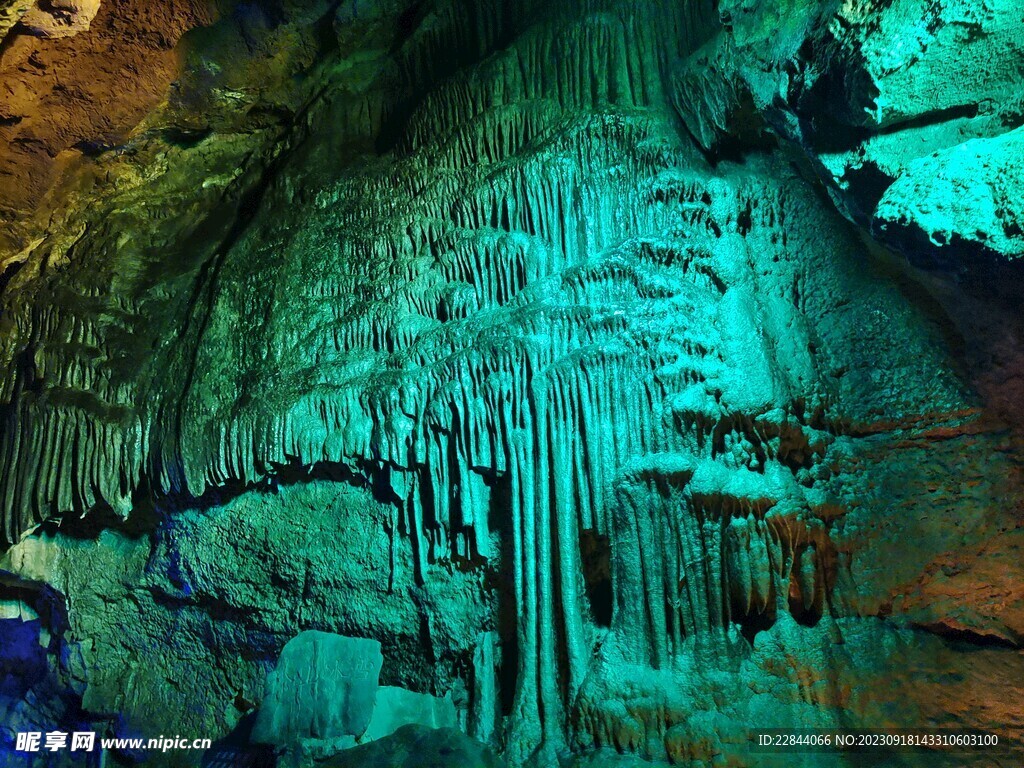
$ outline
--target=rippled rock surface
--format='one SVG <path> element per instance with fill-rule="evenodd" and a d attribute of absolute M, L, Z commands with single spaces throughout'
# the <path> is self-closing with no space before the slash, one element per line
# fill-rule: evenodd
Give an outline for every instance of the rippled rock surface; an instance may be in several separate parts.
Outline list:
<path fill-rule="evenodd" d="M 470 764 L 594 765 L 639 759 L 671 765 L 820 764 L 821 755 L 750 756 L 749 728 L 926 726 L 997 731 L 1007 760 L 1023 753 L 1020 561 L 1022 348 L 1016 260 L 1021 242 L 1013 92 L 1021 21 L 1008 4 L 648 2 L 579 0 L 572 2 L 382 2 L 153 3 L 148 19 L 175 67 L 113 98 L 104 136 L 68 145 L 65 133 L 19 134 L 56 116 L 22 99 L 8 166 L 12 179 L 46 168 L 46 187 L 8 192 L 0 324 L 0 499 L 4 538 L 0 582 L 2 750 L 19 730 L 88 729 L 123 736 L 170 733 L 245 743 L 287 643 L 311 630 L 380 643 L 380 688 L 438 697 L 463 732 L 405 729 L 330 757 L 338 766 L 457 759 Z M 84 45 L 131 3 L 107 1 L 91 28 L 62 43 L 18 34 L 1 61 L 59 61 L 50 45 Z M 95 102 L 78 93 L 66 125 L 67 135 L 95 134 Z M 149 764 L 199 764 L 199 754 L 150 755 Z M 29 77 L 14 66 L 0 80 L 29 93 Z M 970 65 L 982 75 L 954 89 L 955 72 Z M 908 764 L 942 765 L 945 755 L 907 755 Z M 134 765 L 146 755 L 124 750 L 112 764 Z"/>

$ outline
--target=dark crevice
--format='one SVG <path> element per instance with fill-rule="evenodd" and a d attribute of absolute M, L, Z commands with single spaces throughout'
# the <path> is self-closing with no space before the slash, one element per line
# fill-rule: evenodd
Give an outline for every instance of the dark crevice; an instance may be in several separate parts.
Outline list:
<path fill-rule="evenodd" d="M 23 261 L 9 263 L 0 275 L 0 294 L 2 294 L 11 281 L 25 265 L 25 261 Z"/>
<path fill-rule="evenodd" d="M 491 500 L 488 518 L 488 529 L 497 534 L 499 553 L 493 562 L 484 572 L 484 589 L 495 596 L 496 604 L 495 628 L 498 635 L 498 693 L 500 712 L 503 717 L 511 714 L 514 706 L 514 694 L 518 676 L 519 654 L 517 627 L 518 615 L 515 590 L 515 560 L 513 525 L 513 506 L 511 478 L 506 475 L 495 480 L 491 488 Z"/>
<path fill-rule="evenodd" d="M 584 530 L 579 533 L 580 554 L 586 592 L 593 620 L 599 627 L 611 627 L 614 598 L 611 579 L 611 543 L 609 538 L 592 530 Z"/>
<path fill-rule="evenodd" d="M 1021 649 L 1021 643 L 1008 638 L 978 630 L 974 630 L 964 627 L 954 627 L 941 622 L 930 623 L 920 622 L 912 622 L 911 626 L 935 635 L 956 645 L 967 645 L 975 648 L 1012 649 L 1017 650 Z"/>
<path fill-rule="evenodd" d="M 772 609 L 767 609 L 762 612 L 756 612 L 749 614 L 745 614 L 734 621 L 738 625 L 741 636 L 753 647 L 757 633 L 769 630 L 774 626 L 776 618 Z"/>

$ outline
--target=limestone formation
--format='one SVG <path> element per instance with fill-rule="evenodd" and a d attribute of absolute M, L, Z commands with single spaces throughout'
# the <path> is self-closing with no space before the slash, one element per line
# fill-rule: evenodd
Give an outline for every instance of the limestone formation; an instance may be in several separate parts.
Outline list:
<path fill-rule="evenodd" d="M 33 0 L 3 0 L 0 3 L 0 41 L 4 40 L 10 31 L 35 4 Z"/>
<path fill-rule="evenodd" d="M 912 162 L 882 196 L 875 213 L 875 228 L 889 237 L 904 237 L 907 249 L 933 247 L 965 253 L 990 253 L 1006 259 L 1015 259 L 1024 256 L 1024 209 L 1019 203 L 1024 186 L 1024 127 L 992 138 L 976 138 Z"/>
<path fill-rule="evenodd" d="M 48 0 L 28 9 L 20 19 L 20 23 L 29 33 L 49 38 L 69 37 L 88 30 L 99 9 L 101 0 Z"/>
<path fill-rule="evenodd" d="M 285 745 L 305 739 L 328 741 L 347 737 L 353 740 L 365 732 L 373 714 L 377 695 L 377 683 L 382 659 L 379 642 L 373 640 L 352 638 L 316 631 L 302 632 L 286 644 L 268 681 L 267 691 L 255 722 L 252 737 L 257 742 Z"/>
<path fill-rule="evenodd" d="M 107 1 L 89 31 L 59 44 L 84 47 L 119 30 L 145 30 L 116 62 L 137 73 L 144 52 L 162 63 L 103 112 L 92 94 L 59 95 L 67 66 L 19 35 L 3 55 L 1 129 L 12 137 L 2 174 L 34 182 L 4 193 L 0 285 L 0 644 L 1 751 L 16 731 L 82 725 L 119 737 L 176 732 L 279 747 L 294 764 L 407 766 L 786 765 L 852 764 L 847 755 L 753 753 L 748 729 L 928 727 L 998 731 L 1008 765 L 1024 754 L 1019 545 L 1024 329 L 1020 308 L 1020 15 L 1009 0 L 782 2 L 687 0 L 483 0 L 221 3 Z M 960 754 L 907 752 L 906 765 L 959 765 Z M 199 765 L 200 754 L 148 755 L 150 765 Z"/>
<path fill-rule="evenodd" d="M 381 739 L 390 736 L 401 728 L 410 725 L 419 725 L 429 728 L 446 728 L 453 729 L 458 727 L 457 713 L 451 697 L 439 698 L 393 686 L 383 686 L 379 688 L 372 717 L 360 740 L 364 742 Z"/>
<path fill-rule="evenodd" d="M 936 3 L 917 0 L 834 2 L 797 1 L 778 3 L 720 2 L 722 26 L 713 40 L 687 58 L 676 71 L 676 103 L 691 134 L 707 149 L 732 136 L 749 137 L 766 127 L 807 154 L 846 215 L 872 229 L 886 243 L 907 250 L 917 262 L 948 265 L 984 258 L 1013 259 L 1022 255 L 1021 245 L 990 229 L 984 202 L 957 200 L 957 189 L 939 184 L 922 204 L 923 221 L 909 224 L 917 243 L 901 239 L 908 217 L 894 209 L 917 206 L 920 182 L 961 175 L 976 140 L 996 142 L 981 152 L 996 164 L 1001 144 L 1010 143 L 1022 117 L 1019 77 L 1024 58 L 1019 42 L 1024 24 L 1014 0 L 959 1 Z M 963 249 L 936 229 L 928 211 L 976 205 L 981 222 L 949 222 L 968 246 Z M 1020 211 L 1020 203 L 1010 203 L 997 217 L 1011 229 Z M 1013 161 L 1006 185 L 1013 187 Z M 903 223 L 894 227 L 893 214 Z"/>

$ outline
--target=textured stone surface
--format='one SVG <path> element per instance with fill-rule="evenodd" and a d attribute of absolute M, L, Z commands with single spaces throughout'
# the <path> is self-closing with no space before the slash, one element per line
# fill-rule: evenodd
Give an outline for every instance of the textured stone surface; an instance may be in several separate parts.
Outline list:
<path fill-rule="evenodd" d="M 88 30 L 100 7 L 100 0 L 49 0 L 29 9 L 20 19 L 20 24 L 30 33 L 49 38 L 70 37 Z"/>
<path fill-rule="evenodd" d="M 154 84 L 162 97 L 133 103 L 128 137 L 75 156 L 10 226 L 0 331 L 0 484 L 5 540 L 0 637 L 12 639 L 0 711 L 8 724 L 83 724 L 120 735 L 176 732 L 242 739 L 287 641 L 310 630 L 380 641 L 382 683 L 419 702 L 450 701 L 456 723 L 514 765 L 599 764 L 609 756 L 679 765 L 750 764 L 747 728 L 928 726 L 998 730 L 1011 765 L 1022 753 L 1019 544 L 1024 330 L 1019 308 L 1015 96 L 1020 21 L 1010 3 L 602 2 L 396 2 L 242 4 L 213 13 L 155 1 L 149 15 L 193 28 Z M 490 764 L 484 748 L 446 731 L 405 730 L 330 758 L 340 764 Z M 109 0 L 88 32 L 55 44 L 82 45 L 114 17 L 139 30 L 142 16 L 115 16 Z M 19 36 L 4 54 L 4 65 L 44 55 Z M 32 109 L 2 131 L 39 127 L 50 113 Z M 916 755 L 908 765 L 956 765 L 957 756 Z M 91 109 L 63 121 L 92 137 Z M 824 765 L 811 755 L 778 757 L 777 765 Z M 959 271 L 924 274 L 904 259 Z M 966 62 L 979 76 L 954 88 Z M 191 756 L 152 756 L 175 768 Z M 11 161 L 13 178 L 36 177 Z"/>
<path fill-rule="evenodd" d="M 1013 189 L 1016 162 L 1009 162 L 1009 179 L 998 180 L 970 155 L 979 152 L 999 168 L 1007 164 L 996 159 L 1024 117 L 1019 81 L 1024 55 L 1020 42 L 1024 27 L 1017 3 L 1012 0 L 933 2 L 927 0 L 804 2 L 775 3 L 724 2 L 718 6 L 724 23 L 717 36 L 678 68 L 675 102 L 692 134 L 706 147 L 758 131 L 750 116 L 760 114 L 761 125 L 805 152 L 845 213 L 863 225 L 875 221 L 874 233 L 889 244 L 904 247 L 893 222 L 919 228 L 920 244 L 909 253 L 922 263 L 969 264 L 980 256 L 1014 260 L 1023 252 L 1012 225 L 1020 214 L 1020 202 L 1009 202 L 994 219 L 981 199 L 989 185 L 997 199 L 1003 186 Z M 975 171 L 987 180 L 967 193 L 972 201 L 962 200 L 957 178 L 967 179 Z M 943 214 L 953 217 L 944 223 L 933 219 Z M 993 140 L 979 150 L 975 140 Z M 978 203 L 976 222 L 969 212 Z M 963 209 L 958 221 L 953 210 Z"/>
<path fill-rule="evenodd" d="M 458 728 L 456 708 L 450 697 L 440 698 L 410 691 L 395 686 L 382 686 L 378 691 L 373 715 L 361 740 L 368 741 L 389 736 L 400 728 L 409 725 L 420 725 L 430 728 Z"/>
<path fill-rule="evenodd" d="M 996 137 L 973 139 L 913 162 L 885 192 L 875 212 L 875 227 L 887 237 L 904 237 L 908 247 L 922 249 L 932 246 L 961 254 L 990 252 L 1004 258 L 1013 259 L 1024 255 L 1024 207 L 1021 202 L 1024 185 L 1024 127 Z"/>
<path fill-rule="evenodd" d="M 378 641 L 368 639 L 352 638 L 312 630 L 301 633 L 286 644 L 273 673 L 269 676 L 266 695 L 261 703 L 252 734 L 255 742 L 285 745 L 304 739 L 328 740 L 362 736 L 371 720 L 377 696 L 378 678 L 383 659 Z"/>
<path fill-rule="evenodd" d="M 13 26 L 17 24 L 25 13 L 35 5 L 34 0 L 0 0 L 0 41 L 4 40 Z"/>
<path fill-rule="evenodd" d="M 321 481 L 273 492 L 251 492 L 217 510 L 179 511 L 151 554 L 150 542 L 108 532 L 88 542 L 61 535 L 31 537 L 5 555 L 0 571 L 18 574 L 27 588 L 16 593 L 22 600 L 43 610 L 45 626 L 55 626 L 51 662 L 73 692 L 67 700 L 53 701 L 45 716 L 55 722 L 75 717 L 78 705 L 93 714 L 95 729 L 128 736 L 157 727 L 183 733 L 224 734 L 236 728 L 264 698 L 266 679 L 287 641 L 306 629 L 379 638 L 386 659 L 381 682 L 419 691 L 452 689 L 456 662 L 467 654 L 489 607 L 476 574 L 436 574 L 427 586 L 414 584 L 408 542 L 380 535 L 387 512 L 363 491 Z M 31 701 L 3 701 L 5 723 L 38 716 Z M 26 684 L 38 687 L 40 697 L 50 695 L 50 678 L 32 676 Z M 429 625 L 431 646 L 424 646 L 419 627 Z M 69 608 L 53 595 L 76 595 Z M 185 689 L 171 685 L 171 681 L 191 680 Z M 45 627 L 36 622 L 35 637 Z M 120 712 L 113 722 L 105 715 Z"/>
<path fill-rule="evenodd" d="M 0 207 L 0 245 L 3 249 L 0 264 L 4 270 L 28 257 L 27 246 L 37 247 L 46 236 L 41 230 L 55 216 L 75 216 L 80 209 L 65 197 L 70 194 L 93 195 L 93 179 L 77 175 L 93 156 L 120 146 L 123 150 L 132 130 L 166 97 L 169 84 L 178 76 L 179 56 L 184 52 L 174 46 L 187 30 L 212 21 L 211 7 L 203 0 L 152 2 L 145 0 L 114 0 L 101 4 L 81 3 L 99 11 L 89 18 L 88 28 L 71 37 L 54 39 L 13 32 L 4 41 L 0 62 Z M 30 15 L 43 25 L 56 17 L 37 10 Z M 46 3 L 47 8 L 66 3 Z"/>

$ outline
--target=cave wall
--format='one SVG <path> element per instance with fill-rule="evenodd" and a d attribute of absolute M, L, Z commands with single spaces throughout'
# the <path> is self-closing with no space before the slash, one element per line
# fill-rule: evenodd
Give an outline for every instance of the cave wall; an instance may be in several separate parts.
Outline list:
<path fill-rule="evenodd" d="M 15 137 L 2 171 L 33 181 L 8 187 L 0 343 L 3 409 L 0 484 L 6 550 L 1 559 L 4 637 L 29 637 L 31 663 L 5 655 L 4 722 L 18 729 L 85 723 L 101 732 L 229 734 L 261 703 L 267 675 L 288 639 L 309 628 L 381 641 L 383 683 L 453 699 L 464 728 L 515 764 L 544 765 L 605 749 L 672 764 L 705 765 L 747 759 L 747 727 L 932 725 L 995 729 L 1018 750 L 1021 621 L 1018 372 L 1016 133 L 1010 104 L 1020 19 L 1003 4 L 650 2 L 395 2 L 221 4 L 192 14 L 169 3 L 147 4 L 170 61 L 99 109 L 89 96 L 7 100 L 25 114 L 0 130 L 62 125 L 41 155 Z M 90 58 L 131 67 L 123 37 L 102 49 L 114 21 L 138 30 L 128 1 L 105 1 L 89 29 L 55 42 L 14 26 L 0 62 L 8 93 L 48 94 L 24 72 L 33 57 L 52 81 Z M 987 62 L 975 89 L 918 91 L 967 65 L 951 49 Z M 917 40 L 914 56 L 884 61 L 894 40 Z"/>

